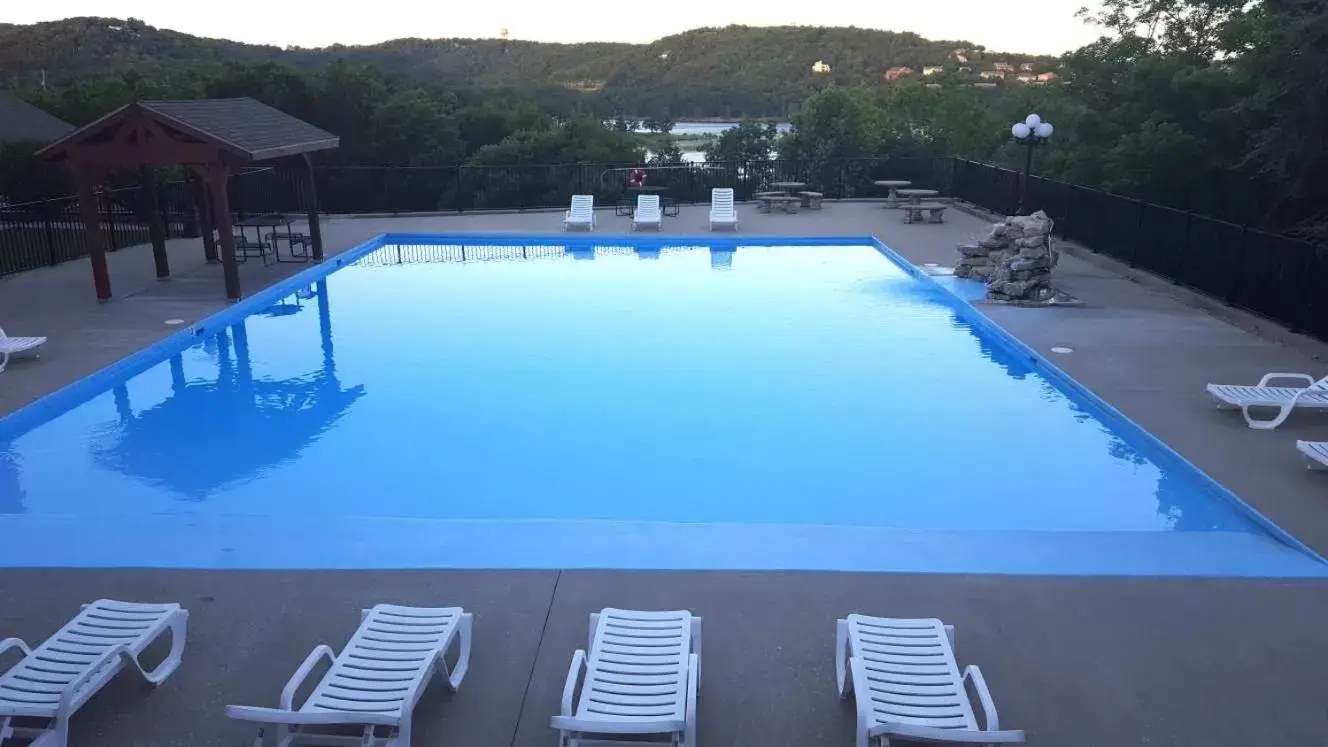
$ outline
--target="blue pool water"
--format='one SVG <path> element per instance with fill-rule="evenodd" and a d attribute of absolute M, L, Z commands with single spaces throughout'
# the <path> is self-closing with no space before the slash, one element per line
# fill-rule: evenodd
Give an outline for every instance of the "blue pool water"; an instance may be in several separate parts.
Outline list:
<path fill-rule="evenodd" d="M 907 272 L 874 246 L 707 246 L 514 245 L 510 237 L 457 243 L 389 243 L 322 279 L 311 274 L 277 302 L 156 351 L 141 372 L 113 374 L 0 425 L 0 528 L 16 540 L 0 548 L 4 565 L 137 565 L 183 567 L 638 567 L 1316 575 L 1322 565 L 1276 538 L 1265 523 L 1200 474 L 1057 379 L 996 332 L 974 329 L 954 295 Z"/>

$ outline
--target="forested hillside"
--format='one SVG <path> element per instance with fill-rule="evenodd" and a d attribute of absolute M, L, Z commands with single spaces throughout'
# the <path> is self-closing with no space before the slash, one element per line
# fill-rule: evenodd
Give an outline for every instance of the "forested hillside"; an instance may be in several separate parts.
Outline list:
<path fill-rule="evenodd" d="M 580 92 L 595 111 L 646 115 L 666 112 L 679 117 L 785 116 L 809 95 L 832 85 L 881 85 L 885 71 L 896 66 L 940 65 L 952 59 L 952 51 L 972 47 L 962 41 L 930 41 L 913 34 L 849 28 L 783 27 L 758 28 L 737 26 L 689 31 L 644 45 L 607 43 L 560 44 L 484 39 L 401 39 L 370 46 L 334 46 L 320 49 L 278 48 L 196 37 L 153 27 L 132 19 L 76 18 L 27 26 L 0 26 L 0 80 L 17 89 L 39 84 L 44 73 L 48 85 L 64 85 L 88 76 L 129 71 L 152 78 L 180 74 L 191 68 L 227 62 L 281 62 L 307 69 L 320 69 L 338 57 L 443 87 L 512 87 Z M 987 55 L 1014 63 L 1036 60 L 1032 55 Z M 817 61 L 829 65 L 829 72 L 812 72 Z M 982 50 L 970 52 L 979 64 Z"/>

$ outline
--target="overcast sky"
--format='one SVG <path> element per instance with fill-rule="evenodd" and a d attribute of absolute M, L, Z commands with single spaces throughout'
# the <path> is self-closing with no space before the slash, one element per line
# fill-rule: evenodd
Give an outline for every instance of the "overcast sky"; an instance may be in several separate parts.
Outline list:
<path fill-rule="evenodd" d="M 718 2 L 630 0 L 516 0 L 441 2 L 426 0 L 375 0 L 365 3 L 252 0 L 185 2 L 178 0 L 47 0 L 40 2 L 6 1 L 0 9 L 0 22 L 27 23 L 77 16 L 136 17 L 152 25 L 197 35 L 284 46 L 323 46 L 334 43 L 369 44 L 400 37 L 496 37 L 504 27 L 513 39 L 572 42 L 593 40 L 643 42 L 696 27 L 734 24 L 855 26 L 916 33 L 931 39 L 964 39 L 997 50 L 1057 55 L 1096 39 L 1097 33 L 1073 14 L 1087 0 L 1045 0 L 1036 3 L 987 0 L 722 0 Z M 826 61 L 833 60 L 833 50 L 825 50 Z"/>

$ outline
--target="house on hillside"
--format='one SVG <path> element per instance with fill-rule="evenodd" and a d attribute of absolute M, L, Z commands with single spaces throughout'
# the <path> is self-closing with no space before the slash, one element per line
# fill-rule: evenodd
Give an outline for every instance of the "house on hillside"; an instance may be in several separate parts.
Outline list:
<path fill-rule="evenodd" d="M 962 74 L 973 74 L 973 69 L 971 66 L 963 65 L 957 68 L 957 71 Z"/>
<path fill-rule="evenodd" d="M 1052 82 L 1058 79 L 1059 75 L 1054 72 L 1045 72 L 1037 75 L 1037 82 L 1044 83 Z"/>
<path fill-rule="evenodd" d="M 1015 71 L 1015 67 L 1010 62 L 996 62 L 994 65 L 994 69 L 1001 72 L 1010 73 Z"/>
<path fill-rule="evenodd" d="M 997 84 L 993 82 L 980 82 L 972 84 L 974 88 L 992 89 L 997 87 Z"/>
<path fill-rule="evenodd" d="M 1027 84 L 1032 83 L 1036 81 L 1036 76 L 1031 73 L 1021 73 L 1016 76 L 1016 80 L 1022 83 Z"/>
<path fill-rule="evenodd" d="M 831 72 L 831 66 L 823 61 L 818 59 L 812 66 L 813 73 L 819 74 L 823 74 Z"/>
<path fill-rule="evenodd" d="M 913 74 L 915 72 L 912 68 L 905 66 L 891 67 L 884 74 L 885 81 L 896 81 Z"/>
<path fill-rule="evenodd" d="M 955 49 L 950 54 L 953 59 L 961 63 L 965 63 L 969 61 L 966 49 Z"/>
<path fill-rule="evenodd" d="M 1032 72 L 1034 69 L 1034 64 L 1031 62 L 1022 62 L 1019 67 L 1020 71 L 1027 72 Z"/>
<path fill-rule="evenodd" d="M 989 81 L 1004 80 L 1007 74 L 1005 71 L 997 70 L 993 70 L 991 71 L 980 71 L 979 76 L 982 80 Z"/>
<path fill-rule="evenodd" d="M 19 142 L 49 143 L 73 131 L 74 127 L 41 109 L 5 91 L 0 91 L 0 144 Z"/>
<path fill-rule="evenodd" d="M 925 66 L 923 69 L 923 76 L 926 77 L 938 75 L 944 72 L 944 66 Z"/>

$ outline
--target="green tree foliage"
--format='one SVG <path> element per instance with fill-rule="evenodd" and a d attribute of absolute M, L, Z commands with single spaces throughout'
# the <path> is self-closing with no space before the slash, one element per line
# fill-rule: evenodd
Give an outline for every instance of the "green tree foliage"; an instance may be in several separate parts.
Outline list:
<path fill-rule="evenodd" d="M 149 26 L 135 19 L 75 18 L 25 26 L 0 26 L 0 79 L 34 86 L 44 71 L 51 85 L 63 86 L 90 76 L 134 70 L 154 79 L 188 74 L 192 68 L 237 63 L 279 62 L 314 71 L 339 60 L 449 87 L 509 87 L 527 90 L 551 111 L 568 103 L 570 94 L 584 97 L 590 113 L 602 116 L 625 112 L 641 116 L 671 112 L 674 117 L 783 116 L 808 96 L 831 85 L 880 85 L 883 73 L 892 66 L 942 65 L 954 48 L 973 46 L 960 41 L 931 41 L 913 34 L 850 28 L 779 27 L 705 28 L 662 38 L 650 44 L 556 44 L 486 39 L 401 39 L 370 46 L 336 46 L 320 49 L 279 48 L 200 38 Z M 811 66 L 819 60 L 830 64 L 832 73 L 814 73 Z M 1013 55 L 1012 61 L 1039 59 L 1026 55 Z"/>
<path fill-rule="evenodd" d="M 795 130 L 778 141 L 773 126 L 749 120 L 705 146 L 712 161 L 796 158 L 827 172 L 808 175 L 828 183 L 832 163 L 872 156 L 961 156 L 1022 166 L 1022 149 L 1008 138 L 1009 125 L 1035 110 L 1058 127 L 1051 145 L 1038 153 L 1035 168 L 1044 175 L 1245 221 L 1327 237 L 1328 151 L 1323 135 L 1328 109 L 1328 6 L 1318 0 L 1108 0 L 1089 18 L 1104 29 L 1101 39 L 1039 68 L 1058 67 L 1060 84 L 979 89 L 954 70 L 923 83 L 915 78 L 886 85 L 881 75 L 889 66 L 944 64 L 950 51 L 963 46 L 977 59 L 1034 60 L 1027 56 L 989 53 L 964 42 L 931 42 L 916 36 L 855 29 L 733 27 L 700 29 L 642 45 L 606 44 L 565 45 L 489 40 L 399 40 L 374 46 L 287 50 L 191 37 L 130 20 L 83 18 L 26 26 L 0 25 L 0 76 L 27 98 L 69 122 L 81 124 L 136 99 L 252 96 L 340 135 L 342 149 L 324 156 L 328 163 L 354 165 L 639 163 L 643 155 L 635 119 L 656 133 L 668 132 L 675 118 L 790 115 Z M 0 181 L 13 200 L 26 184 L 39 184 L 19 155 L 0 168 Z M 652 163 L 676 164 L 682 153 L 659 136 L 651 141 Z M 831 65 L 828 73 L 811 72 L 817 59 Z"/>
<path fill-rule="evenodd" d="M 775 124 L 743 120 L 737 126 L 722 133 L 719 137 L 702 147 L 708 161 L 731 162 L 769 160 L 773 155 L 778 134 Z"/>
<path fill-rule="evenodd" d="M 470 161 L 473 165 L 488 166 L 506 166 L 540 164 L 565 164 L 588 163 L 596 164 L 639 163 L 644 155 L 637 138 L 628 133 L 604 127 L 599 121 L 587 118 L 579 118 L 563 123 L 554 123 L 541 129 L 517 131 L 495 144 L 485 146 L 477 151 Z"/>

